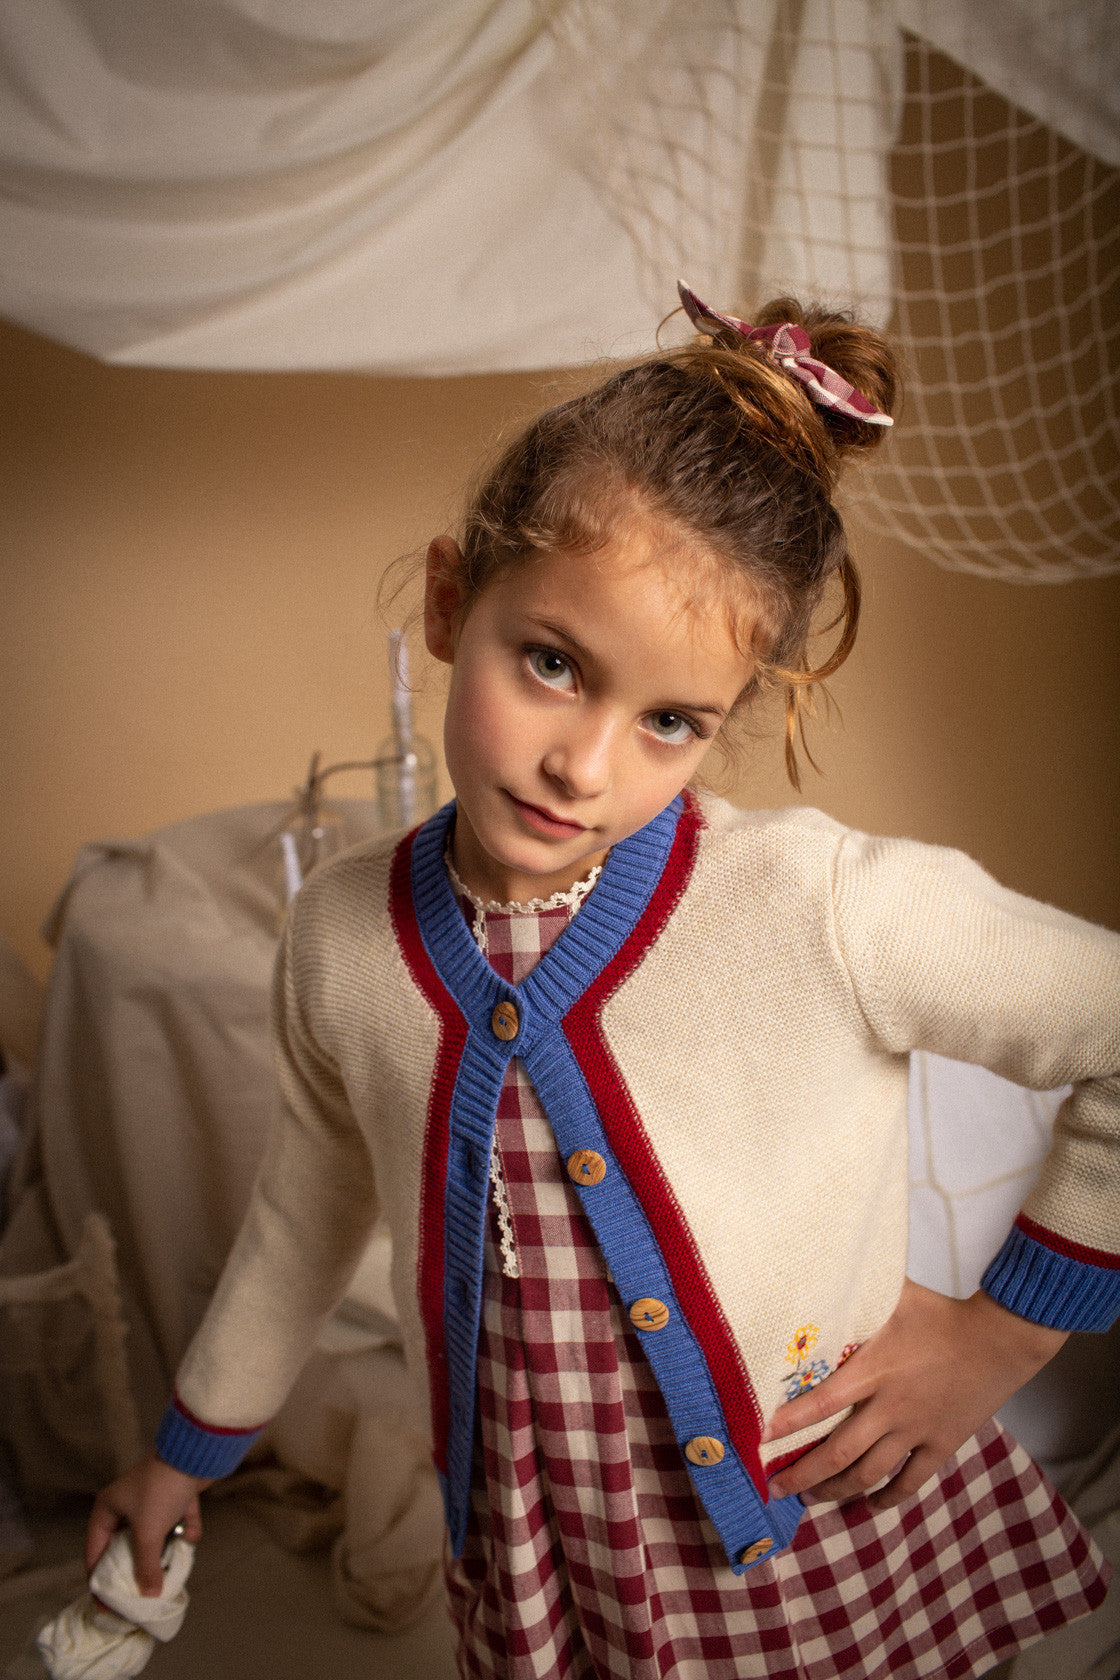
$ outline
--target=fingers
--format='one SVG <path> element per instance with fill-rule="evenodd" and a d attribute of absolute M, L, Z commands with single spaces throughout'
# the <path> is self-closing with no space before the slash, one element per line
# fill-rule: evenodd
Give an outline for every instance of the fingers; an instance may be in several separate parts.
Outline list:
<path fill-rule="evenodd" d="M 190 1502 L 184 1515 L 183 1520 L 184 1527 L 183 1538 L 191 1544 L 196 1545 L 200 1542 L 202 1535 L 202 1525 L 199 1501 L 196 1496 Z"/>
<path fill-rule="evenodd" d="M 856 1410 L 840 1427 L 772 1479 L 769 1484 L 771 1493 L 779 1497 L 791 1493 L 804 1493 L 832 1486 L 855 1465 L 875 1452 L 886 1433 L 866 1411 Z M 906 1449 L 900 1444 L 892 1458 L 866 1486 L 895 1468 Z M 842 1496 L 823 1493 L 819 1496 L 834 1498 Z M 864 1491 L 859 1487 L 853 1486 L 851 1492 Z"/>
<path fill-rule="evenodd" d="M 823 1422 L 852 1404 L 852 1400 L 834 1399 L 827 1379 L 792 1402 L 785 1403 L 776 1409 L 763 1431 L 761 1440 L 764 1444 Z"/>
<path fill-rule="evenodd" d="M 142 1596 L 157 1596 L 162 1592 L 163 1578 L 161 1559 L 166 1539 L 165 1532 L 142 1531 L 134 1527 L 129 1534 L 134 1563 L 134 1571 Z"/>
<path fill-rule="evenodd" d="M 840 1502 L 866 1493 L 889 1477 L 901 1473 L 910 1456 L 908 1446 L 896 1435 L 887 1435 L 878 1440 L 870 1450 L 834 1474 L 811 1484 L 804 1491 L 816 1499 Z"/>
<path fill-rule="evenodd" d="M 130 1521 L 130 1539 L 137 1582 L 143 1596 L 158 1596 L 162 1590 L 164 1578 L 162 1560 L 169 1534 L 181 1521 L 183 1537 L 194 1545 L 201 1539 L 202 1527 L 198 1497 L 191 1495 L 186 1498 L 154 1500 L 146 1507 L 142 1507 Z"/>
<path fill-rule="evenodd" d="M 827 1442 L 769 1483 L 771 1493 L 778 1497 L 788 1493 L 806 1494 L 815 1499 L 840 1502 L 866 1494 L 870 1509 L 883 1510 L 896 1506 L 915 1494 L 937 1471 L 947 1454 L 935 1446 L 923 1444 L 913 1450 L 902 1435 L 889 1433 L 875 1440 L 865 1452 L 857 1454 L 850 1448 L 830 1451 Z"/>
<path fill-rule="evenodd" d="M 784 1403 L 774 1411 L 760 1438 L 764 1444 L 823 1422 L 865 1399 L 874 1390 L 876 1373 L 867 1348 L 858 1350 L 838 1369 L 794 1400 Z"/>
<path fill-rule="evenodd" d="M 774 1441 L 801 1430 L 818 1432 L 849 1407 L 851 1415 L 834 1423 L 831 1435 L 773 1478 L 770 1487 L 775 1496 L 809 1493 L 824 1499 L 841 1500 L 876 1489 L 870 1500 L 873 1509 L 885 1509 L 911 1497 L 938 1469 L 1060 1345 L 1065 1334 L 1033 1325 L 979 1293 L 962 1302 L 906 1281 L 892 1316 L 839 1368 L 816 1387 L 776 1410 L 762 1441 Z"/>
<path fill-rule="evenodd" d="M 898 1505 L 915 1495 L 925 1483 L 937 1473 L 943 1461 L 943 1455 L 930 1448 L 923 1448 L 912 1453 L 895 1477 L 883 1488 L 868 1496 L 868 1505 L 874 1511 L 882 1511 Z"/>
<path fill-rule="evenodd" d="M 128 1524 L 136 1581 L 143 1596 L 159 1596 L 163 1585 L 162 1556 L 168 1534 L 181 1520 L 185 1539 L 197 1544 L 202 1532 L 198 1492 L 208 1482 L 184 1474 L 163 1463 L 154 1453 L 145 1458 L 98 1495 L 88 1524 L 85 1555 L 87 1573 L 96 1566 L 117 1530 Z"/>
<path fill-rule="evenodd" d="M 166 1538 L 165 1529 L 161 1521 L 154 1527 L 138 1518 L 130 1527 L 130 1540 L 137 1583 L 143 1596 L 158 1596 L 162 1590 L 163 1576 L 161 1558 Z M 117 1531 L 124 1525 L 125 1518 L 107 1502 L 99 1499 L 94 1508 L 87 1530 L 84 1561 L 87 1575 L 91 1574 Z M 197 1539 L 202 1530 L 196 1500 L 193 1521 Z M 185 1525 L 185 1537 L 191 1538 L 189 1517 Z"/>
<path fill-rule="evenodd" d="M 87 1576 L 91 1573 L 108 1546 L 114 1534 L 121 1525 L 122 1517 L 99 1498 L 95 1503 L 87 1529 L 85 1543 L 84 1564 Z"/>
<path fill-rule="evenodd" d="M 884 1510 L 906 1501 L 936 1473 L 953 1448 L 947 1443 L 915 1442 L 899 1430 L 879 1430 L 857 1411 L 849 1422 L 769 1482 L 771 1495 L 804 1494 L 816 1499 L 839 1502 L 866 1494 L 871 1509 Z"/>

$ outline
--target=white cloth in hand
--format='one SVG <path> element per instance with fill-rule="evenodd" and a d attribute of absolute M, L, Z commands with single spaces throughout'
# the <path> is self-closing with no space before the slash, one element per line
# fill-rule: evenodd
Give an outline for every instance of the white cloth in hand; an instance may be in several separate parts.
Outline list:
<path fill-rule="evenodd" d="M 131 1547 L 126 1532 L 116 1534 L 90 1577 L 89 1590 L 52 1620 L 38 1634 L 36 1644 L 52 1680 L 127 1680 L 141 1672 L 157 1642 L 167 1642 L 180 1630 L 188 1603 L 185 1585 L 193 1564 L 194 1547 L 180 1538 L 172 1540 L 163 1553 L 164 1583 L 160 1597 L 145 1597 L 139 1591 L 135 1577 Z"/>

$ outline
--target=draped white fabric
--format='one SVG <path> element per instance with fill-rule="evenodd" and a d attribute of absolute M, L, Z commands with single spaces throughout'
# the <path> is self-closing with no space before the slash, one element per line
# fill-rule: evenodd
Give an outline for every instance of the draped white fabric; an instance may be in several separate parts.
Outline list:
<path fill-rule="evenodd" d="M 1112 0 L 1064 0 L 1068 29 L 1054 42 L 1038 24 L 1054 0 L 818 0 L 379 0 L 0 0 L 0 314 L 114 362 L 236 368 L 348 368 L 429 375 L 571 364 L 649 349 L 659 316 L 673 304 L 674 265 L 699 289 L 730 303 L 759 275 L 888 311 L 890 266 L 886 164 L 899 102 L 899 23 L 919 30 L 999 87 L 1037 86 L 1077 140 L 1107 157 L 1116 145 L 1115 106 L 1087 94 L 1090 60 L 1075 43 L 1107 38 Z M 779 44 L 789 78 L 768 151 L 761 90 Z M 770 190 L 749 187 L 763 149 Z"/>
<path fill-rule="evenodd" d="M 571 364 L 649 349 L 659 316 L 674 302 L 672 271 L 649 285 L 650 253 L 665 249 L 647 220 L 657 203 L 621 205 L 602 178 L 586 126 L 596 120 L 557 37 L 612 32 L 620 71 L 638 64 L 655 33 L 706 18 L 718 47 L 720 26 L 758 48 L 748 102 L 781 0 L 442 0 L 316 0 L 0 0 L 0 313 L 115 362 L 238 368 L 344 368 L 436 374 Z M 723 298 L 734 295 L 738 207 L 732 200 L 689 224 L 688 277 Z M 884 129 L 859 166 L 874 291 L 885 290 Z M 884 0 L 835 0 L 862 86 L 874 86 Z M 710 172 L 695 154 L 689 166 L 702 181 L 740 182 L 751 123 L 727 111 Z M 834 249 L 814 254 L 812 227 L 779 230 L 796 273 L 835 277 Z M 718 113 L 727 105 L 728 65 L 718 49 L 699 73 L 700 104 Z M 808 90 L 826 153 L 839 135 L 838 90 Z M 621 144 L 641 148 L 650 125 L 628 111 Z M 674 140 L 696 152 L 689 116 L 682 112 Z M 670 204 L 665 227 L 678 223 L 691 191 Z M 654 180 L 662 162 L 655 145 L 643 178 Z"/>
<path fill-rule="evenodd" d="M 1114 167 L 1120 167 L 1120 9 L 1114 0 L 976 0 L 898 0 L 898 15 L 901 26 L 924 38 L 1014 104 L 1031 113 L 1089 153 Z"/>
<path fill-rule="evenodd" d="M 650 332 L 649 306 L 639 304 L 632 248 L 548 131 L 550 39 L 528 0 L 316 0 L 4 0 L 0 22 L 0 310 L 18 322 L 116 362 L 237 368 L 353 368 L 438 374 L 578 362 L 606 351 L 630 352 Z"/>

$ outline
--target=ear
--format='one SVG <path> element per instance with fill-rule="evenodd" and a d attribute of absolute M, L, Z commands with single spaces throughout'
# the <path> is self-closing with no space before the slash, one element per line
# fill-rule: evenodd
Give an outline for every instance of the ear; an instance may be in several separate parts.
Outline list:
<path fill-rule="evenodd" d="M 436 658 L 446 663 L 453 663 L 463 601 L 462 571 L 463 557 L 459 545 L 451 536 L 443 535 L 432 539 L 427 553 L 424 610 L 425 641 L 428 651 Z"/>

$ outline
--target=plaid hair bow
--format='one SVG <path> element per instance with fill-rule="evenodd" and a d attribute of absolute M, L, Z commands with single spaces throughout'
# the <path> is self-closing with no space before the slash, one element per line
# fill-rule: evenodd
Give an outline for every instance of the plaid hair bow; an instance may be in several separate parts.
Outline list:
<path fill-rule="evenodd" d="M 803 385 L 814 403 L 874 425 L 890 426 L 894 423 L 890 416 L 876 409 L 870 401 L 835 371 L 811 355 L 809 334 L 794 322 L 755 328 L 733 316 L 709 308 L 683 281 L 678 281 L 678 291 L 685 311 L 698 331 L 710 337 L 728 329 L 746 339 L 764 344 L 772 357 L 789 375 Z"/>

